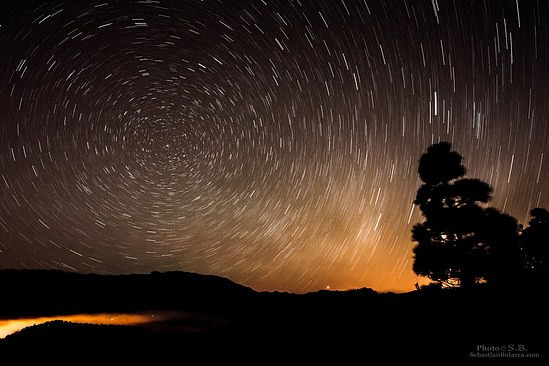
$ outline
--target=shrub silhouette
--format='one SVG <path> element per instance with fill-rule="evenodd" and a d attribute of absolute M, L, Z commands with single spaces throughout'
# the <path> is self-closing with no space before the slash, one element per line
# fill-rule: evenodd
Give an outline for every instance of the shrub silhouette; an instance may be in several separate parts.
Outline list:
<path fill-rule="evenodd" d="M 477 179 L 460 178 L 465 175 L 466 170 L 462 163 L 462 156 L 451 149 L 451 144 L 446 141 L 430 146 L 420 159 L 418 172 L 424 183 L 418 190 L 414 203 L 419 206 L 425 218 L 424 222 L 416 224 L 412 231 L 412 239 L 418 243 L 414 249 L 415 258 L 413 268 L 416 273 L 442 284 L 470 287 L 479 282 L 487 282 L 491 284 L 506 284 L 515 278 L 521 267 L 519 246 L 517 242 L 518 234 L 518 227 L 516 219 L 493 208 L 485 208 L 479 205 L 490 201 L 492 189 L 488 184 Z"/>

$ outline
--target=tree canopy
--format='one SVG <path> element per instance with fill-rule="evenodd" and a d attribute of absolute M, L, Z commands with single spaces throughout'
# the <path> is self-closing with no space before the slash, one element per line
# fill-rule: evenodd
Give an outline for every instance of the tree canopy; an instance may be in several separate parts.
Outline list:
<path fill-rule="evenodd" d="M 424 184 L 418 189 L 414 203 L 418 205 L 424 217 L 424 221 L 415 225 L 412 231 L 412 238 L 417 244 L 414 249 L 414 271 L 419 275 L 425 276 L 436 282 L 447 285 L 469 287 L 479 283 L 502 286 L 507 285 L 521 277 L 527 267 L 532 271 L 547 271 L 547 246 L 549 238 L 549 212 L 543 209 L 533 209 L 529 228 L 521 232 L 516 219 L 494 208 L 485 207 L 491 199 L 492 188 L 486 183 L 477 179 L 463 178 L 466 172 L 461 154 L 451 150 L 451 143 L 441 142 L 430 146 L 420 158 L 418 172 Z"/>

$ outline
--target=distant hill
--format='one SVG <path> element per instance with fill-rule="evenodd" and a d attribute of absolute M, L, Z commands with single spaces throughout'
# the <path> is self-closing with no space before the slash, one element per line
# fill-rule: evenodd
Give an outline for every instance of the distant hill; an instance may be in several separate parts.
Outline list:
<path fill-rule="evenodd" d="M 167 362 L 169 358 L 178 357 L 200 357 L 206 346 L 204 335 L 177 333 L 177 335 L 165 333 L 159 333 L 142 326 L 124 326 L 81 324 L 58 321 L 53 321 L 29 327 L 11 335 L 0 341 L 0 354 L 2 358 L 2 364 L 27 364 L 43 364 L 48 361 L 55 365 L 64 364 L 93 364 L 100 362 L 108 365 L 119 360 L 121 365 L 126 364 L 131 361 L 141 364 L 146 364 L 141 357 L 154 356 L 155 365 L 161 364 L 159 360 L 163 359 Z"/>
<path fill-rule="evenodd" d="M 236 305 L 256 292 L 251 289 L 221 277 L 184 272 L 153 272 L 149 274 L 111 275 L 83 274 L 51 270 L 0 270 L 0 286 L 2 290 L 2 301 L 0 301 L 0 317 L 31 315 L 66 314 L 76 312 L 99 312 L 132 311 L 151 309 L 186 309 L 211 307 L 211 310 Z"/>

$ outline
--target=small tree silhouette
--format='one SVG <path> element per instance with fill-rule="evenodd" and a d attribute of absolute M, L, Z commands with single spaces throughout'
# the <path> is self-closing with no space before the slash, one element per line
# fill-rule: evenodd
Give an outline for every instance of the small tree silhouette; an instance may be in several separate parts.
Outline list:
<path fill-rule="evenodd" d="M 418 172 L 424 183 L 418 190 L 414 203 L 419 206 L 425 218 L 424 222 L 416 224 L 412 231 L 413 240 L 418 243 L 414 250 L 415 258 L 413 269 L 418 274 L 440 283 L 470 287 L 481 280 L 491 283 L 506 283 L 517 273 L 520 266 L 520 257 L 517 242 L 517 223 L 515 219 L 492 208 L 485 209 L 478 203 L 487 203 L 491 198 L 491 188 L 488 184 L 477 179 L 458 179 L 465 174 L 465 167 L 461 164 L 462 156 L 451 149 L 451 143 L 442 142 L 430 146 L 420 159 Z"/>
<path fill-rule="evenodd" d="M 533 208 L 530 213 L 532 217 L 527 228 L 523 230 L 520 238 L 520 242 L 523 252 L 526 265 L 526 272 L 531 274 L 540 275 L 546 275 L 548 270 L 549 232 L 549 213 L 546 209 L 540 208 Z"/>

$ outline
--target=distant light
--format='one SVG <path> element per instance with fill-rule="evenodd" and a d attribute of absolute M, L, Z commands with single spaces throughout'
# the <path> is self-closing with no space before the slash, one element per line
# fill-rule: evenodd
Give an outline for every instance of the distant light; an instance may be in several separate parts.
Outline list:
<path fill-rule="evenodd" d="M 326 290 L 330 290 L 330 286 L 328 284 L 326 287 Z"/>

